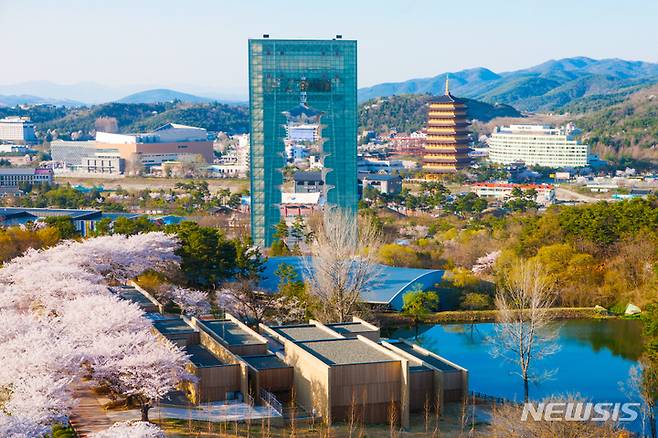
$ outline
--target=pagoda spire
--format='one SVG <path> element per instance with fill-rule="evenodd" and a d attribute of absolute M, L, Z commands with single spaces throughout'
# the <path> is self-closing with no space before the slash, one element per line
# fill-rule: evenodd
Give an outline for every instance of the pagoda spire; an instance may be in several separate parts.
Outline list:
<path fill-rule="evenodd" d="M 446 74 L 445 87 L 445 95 L 449 95 L 449 74 Z"/>

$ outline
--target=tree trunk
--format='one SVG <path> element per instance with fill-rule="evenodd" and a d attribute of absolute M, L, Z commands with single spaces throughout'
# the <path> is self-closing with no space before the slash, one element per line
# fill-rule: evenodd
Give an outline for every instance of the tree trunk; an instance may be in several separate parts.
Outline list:
<path fill-rule="evenodd" d="M 649 420 L 650 424 L 651 436 L 653 438 L 658 438 L 658 435 L 656 421 L 656 416 L 653 409 L 649 412 Z"/>
<path fill-rule="evenodd" d="M 140 408 L 141 414 L 141 421 L 143 421 L 148 422 L 149 420 L 148 414 L 150 407 L 150 405 L 145 403 L 146 404 L 142 404 Z"/>
<path fill-rule="evenodd" d="M 527 378 L 524 378 L 524 402 L 527 403 L 529 399 L 529 383 Z"/>

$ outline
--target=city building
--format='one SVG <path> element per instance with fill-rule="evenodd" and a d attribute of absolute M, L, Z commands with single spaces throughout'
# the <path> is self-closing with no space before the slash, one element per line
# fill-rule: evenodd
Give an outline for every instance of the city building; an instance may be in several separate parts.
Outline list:
<path fill-rule="evenodd" d="M 100 132 L 96 132 L 96 149 L 115 149 L 126 162 L 126 166 L 140 165 L 147 167 L 159 165 L 167 161 L 182 161 L 200 156 L 205 163 L 212 163 L 214 155 L 212 141 L 209 140 L 206 129 L 173 123 L 169 123 L 147 133 L 131 134 L 124 134 Z"/>
<path fill-rule="evenodd" d="M 37 139 L 33 124 L 28 117 L 10 116 L 0 119 L 0 142 L 21 143 L 29 144 L 30 143 L 36 143 Z"/>
<path fill-rule="evenodd" d="M 535 190 L 537 194 L 535 200 L 539 204 L 545 206 L 552 205 L 555 201 L 555 189 L 553 185 L 547 184 L 524 184 L 502 183 L 475 183 L 471 185 L 471 191 L 481 197 L 489 197 L 505 201 L 511 198 L 513 189 L 517 188 L 524 191 Z"/>
<path fill-rule="evenodd" d="M 402 171 L 406 169 L 405 162 L 401 160 L 380 159 L 372 156 L 366 156 L 359 154 L 357 164 L 358 172 L 377 173 L 389 173 Z M 414 164 L 409 167 L 413 168 Z"/>
<path fill-rule="evenodd" d="M 262 246 L 272 245 L 275 224 L 280 222 L 283 178 L 281 170 L 286 164 L 286 144 L 303 144 L 309 147 L 309 168 L 323 168 L 327 203 L 355 213 L 358 200 L 356 159 L 357 139 L 356 55 L 356 41 L 344 40 L 338 36 L 332 40 L 301 40 L 253 39 L 249 41 L 249 74 L 251 143 L 250 166 L 251 188 L 251 229 L 254 242 Z"/>
<path fill-rule="evenodd" d="M 247 176 L 249 169 L 249 134 L 245 134 L 237 136 L 233 136 L 232 139 L 237 139 L 237 144 L 223 153 L 219 158 L 215 160 L 215 164 L 208 166 L 209 176 L 223 178 L 242 178 Z"/>
<path fill-rule="evenodd" d="M 427 178 L 433 178 L 436 174 L 453 173 L 470 165 L 469 150 L 470 140 L 465 102 L 453 96 L 449 91 L 448 81 L 446 78 L 445 95 L 433 97 L 428 104 L 428 118 L 424 151 L 423 156 L 423 170 Z"/>
<path fill-rule="evenodd" d="M 125 167 L 125 160 L 121 158 L 118 152 L 103 152 L 99 151 L 90 156 L 82 157 L 80 165 L 75 167 L 74 170 L 80 172 L 92 174 L 98 174 L 119 175 L 124 173 Z"/>
<path fill-rule="evenodd" d="M 401 192 L 402 186 L 402 179 L 399 175 L 379 174 L 359 174 L 358 178 L 359 180 L 359 190 L 361 195 L 364 188 L 369 187 L 374 189 L 385 195 L 398 194 Z"/>
<path fill-rule="evenodd" d="M 583 167 L 588 165 L 588 145 L 580 143 L 575 137 L 576 131 L 572 125 L 556 128 L 544 125 L 512 125 L 501 127 L 496 127 L 488 140 L 489 150 L 489 160 L 495 163 L 508 164 L 522 162 L 529 166 L 536 165 L 555 168 Z"/>
<path fill-rule="evenodd" d="M 53 183 L 53 172 L 51 169 L 41 168 L 0 168 L 0 192 L 5 191 L 12 191 L 18 189 L 20 184 L 24 183 L 28 184 L 49 183 Z"/>
<path fill-rule="evenodd" d="M 84 141 L 70 141 L 57 139 L 50 142 L 50 152 L 52 161 L 64 168 L 69 169 L 82 165 L 83 158 L 93 156 L 97 151 L 96 143 L 94 140 Z"/>
<path fill-rule="evenodd" d="M 6 154 L 17 155 L 23 155 L 28 153 L 29 149 L 26 145 L 18 144 L 12 144 L 8 143 L 6 144 L 0 144 L 0 153 Z"/>
<path fill-rule="evenodd" d="M 315 192 L 324 193 L 324 181 L 322 176 L 322 172 L 314 171 L 310 172 L 296 172 L 293 177 L 295 185 L 294 193 L 317 193 Z"/>

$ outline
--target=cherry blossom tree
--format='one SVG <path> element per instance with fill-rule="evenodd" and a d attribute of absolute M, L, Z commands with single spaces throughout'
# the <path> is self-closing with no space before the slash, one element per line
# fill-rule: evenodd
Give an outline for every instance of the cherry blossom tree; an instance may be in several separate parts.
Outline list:
<path fill-rule="evenodd" d="M 150 269 L 166 269 L 179 263 L 179 259 L 174 253 L 178 244 L 176 238 L 162 233 L 147 233 L 128 237 L 117 235 L 79 241 L 67 241 L 49 249 L 32 250 L 4 265 L 0 272 L 0 365 L 0 436 L 41 436 L 49 432 L 51 424 L 65 422 L 75 402 L 70 389 L 84 376 L 94 376 L 97 382 L 111 383 L 118 394 L 138 400 L 142 407 L 143 416 L 148 419 L 148 408 L 188 376 L 185 371 L 186 356 L 174 345 L 156 338 L 139 307 L 112 294 L 106 282 L 124 281 Z"/>
<path fill-rule="evenodd" d="M 164 293 L 165 298 L 169 299 L 181 309 L 181 314 L 184 314 L 197 316 L 209 313 L 211 308 L 207 293 L 202 291 L 189 289 L 181 287 L 173 287 Z"/>
<path fill-rule="evenodd" d="M 164 432 L 157 426 L 151 423 L 143 421 L 127 421 L 116 423 L 104 431 L 93 434 L 91 438 L 164 438 L 165 436 Z"/>
<path fill-rule="evenodd" d="M 184 380 L 195 381 L 195 377 L 186 371 L 187 357 L 181 350 L 169 341 L 160 339 L 143 337 L 141 343 L 129 352 L 113 359 L 95 368 L 95 377 L 105 382 L 112 391 L 133 399 L 139 404 L 142 417 L 142 421 L 148 421 L 148 412 L 153 405 L 174 389 Z"/>
<path fill-rule="evenodd" d="M 476 274 L 484 274 L 492 272 L 496 262 L 502 251 L 493 251 L 477 259 L 475 263 L 472 268 L 472 272 Z"/>

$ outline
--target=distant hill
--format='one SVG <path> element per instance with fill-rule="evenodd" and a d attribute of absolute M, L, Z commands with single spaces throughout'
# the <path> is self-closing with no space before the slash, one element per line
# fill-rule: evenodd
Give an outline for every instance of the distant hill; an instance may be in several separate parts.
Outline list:
<path fill-rule="evenodd" d="M 152 89 L 132 94 L 116 101 L 119 103 L 135 104 L 150 103 L 160 103 L 177 101 L 189 103 L 206 103 L 211 101 L 211 99 L 190 94 L 184 93 L 169 89 Z"/>
<path fill-rule="evenodd" d="M 525 111 L 553 111 L 595 95 L 613 95 L 653 84 L 658 82 L 658 64 L 617 59 L 607 59 L 599 60 L 583 57 L 551 60 L 531 68 L 509 72 L 497 73 L 482 67 L 449 73 L 451 91 L 454 95 L 494 103 L 508 104 Z M 402 82 L 381 84 L 357 90 L 361 102 L 377 97 L 414 93 L 421 94 L 426 93 L 439 94 L 443 91 L 447 72 L 430 78 L 413 79 Z"/>
<path fill-rule="evenodd" d="M 30 95 L 0 95 L 0 107 L 12 107 L 17 105 L 26 104 L 34 105 L 39 104 L 45 104 L 69 107 L 77 107 L 85 105 L 81 102 L 67 99 L 46 98 Z"/>
<path fill-rule="evenodd" d="M 222 131 L 231 134 L 248 132 L 248 110 L 247 106 L 221 104 L 216 102 L 199 104 L 178 103 L 136 104 L 112 103 L 76 108 L 66 108 L 50 106 L 37 106 L 24 110 L 17 108 L 0 108 L 0 117 L 11 115 L 28 116 L 35 122 L 39 137 L 45 138 L 47 131 L 56 131 L 60 138 L 69 138 L 72 133 L 78 132 L 82 134 L 82 139 L 93 138 L 96 121 L 101 118 L 113 118 L 117 120 L 117 124 L 120 132 L 136 132 L 152 130 L 169 122 L 184 124 L 206 128 L 210 131 Z"/>
<path fill-rule="evenodd" d="M 391 129 L 395 129 L 401 132 L 414 132 L 424 128 L 427 121 L 427 104 L 432 96 L 428 94 L 405 94 L 405 95 L 376 98 L 363 103 L 359 107 L 360 129 L 374 130 L 379 133 L 385 132 Z M 467 106 L 467 114 L 469 118 L 487 122 L 496 117 L 522 117 L 521 113 L 511 106 L 502 104 L 494 105 L 470 99 L 464 99 Z"/>
<path fill-rule="evenodd" d="M 590 144 L 594 151 L 606 159 L 614 161 L 619 161 L 627 159 L 650 161 L 658 164 L 658 84 L 635 92 L 621 101 L 594 112 L 579 116 L 574 116 L 573 121 L 584 131 L 583 139 Z"/>

